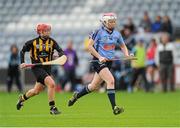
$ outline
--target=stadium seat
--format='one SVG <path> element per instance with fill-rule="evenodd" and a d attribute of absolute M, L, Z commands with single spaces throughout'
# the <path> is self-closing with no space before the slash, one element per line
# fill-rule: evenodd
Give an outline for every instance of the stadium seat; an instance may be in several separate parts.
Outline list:
<path fill-rule="evenodd" d="M 143 15 L 144 11 L 149 11 L 150 18 L 154 18 L 157 14 L 165 15 L 169 15 L 171 19 L 174 19 L 173 23 L 176 25 L 179 25 L 180 12 L 178 11 L 180 3 L 180 0 L 132 0 L 114 0 L 68 0 L 7 0 L 0 0 L 0 7 L 1 8 L 0 15 L 0 29 L 2 30 L 0 35 L 1 39 L 1 43 L 3 47 L 7 48 L 5 44 L 9 45 L 14 42 L 22 44 L 27 40 L 32 38 L 36 36 L 35 29 L 36 24 L 40 22 L 44 22 L 49 23 L 53 25 L 52 34 L 55 39 L 60 42 L 66 42 L 70 38 L 72 38 L 75 46 L 76 47 L 80 46 L 78 45 L 83 42 L 85 37 L 87 37 L 89 32 L 99 26 L 99 19 L 102 12 L 106 12 L 113 11 L 118 14 L 118 18 L 120 21 L 118 24 L 121 28 L 126 22 L 125 18 L 129 16 L 132 17 L 135 25 L 139 25 L 141 19 Z M 82 46 L 79 51 L 80 53 L 84 52 Z M 13 36 L 7 41 L 5 41 L 8 36 Z M 5 52 L 1 52 L 4 56 L 8 52 L 8 50 Z M 62 44 L 62 47 L 65 47 L 65 44 Z M 4 63 L 3 66 L 6 65 L 8 63 Z M 1 55 L 0 60 L 1 62 L 2 57 Z"/>

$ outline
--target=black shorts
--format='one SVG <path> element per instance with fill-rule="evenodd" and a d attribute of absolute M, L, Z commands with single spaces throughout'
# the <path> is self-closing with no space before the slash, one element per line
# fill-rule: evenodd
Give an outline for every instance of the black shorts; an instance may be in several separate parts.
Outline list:
<path fill-rule="evenodd" d="M 97 62 L 93 62 L 92 64 L 92 68 L 95 72 L 99 73 L 102 69 L 108 67 L 106 68 L 110 69 L 112 65 L 112 62 L 108 61 L 110 62 L 102 62 L 104 63 Z"/>
<path fill-rule="evenodd" d="M 51 66 L 34 66 L 33 68 L 32 66 L 32 71 L 33 73 L 36 78 L 37 82 L 39 82 L 44 85 L 45 85 L 44 82 L 44 80 L 46 77 L 51 75 Z"/>
<path fill-rule="evenodd" d="M 154 62 L 154 64 L 147 65 L 147 67 L 150 67 L 157 68 L 157 66 Z"/>

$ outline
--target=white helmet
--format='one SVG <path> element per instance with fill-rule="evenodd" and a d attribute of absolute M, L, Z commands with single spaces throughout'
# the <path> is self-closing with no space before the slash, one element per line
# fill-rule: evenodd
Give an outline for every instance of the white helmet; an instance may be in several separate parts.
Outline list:
<path fill-rule="evenodd" d="M 117 20 L 117 15 L 114 13 L 104 13 L 101 18 L 100 21 L 101 22 L 103 22 L 101 23 L 107 27 L 108 25 L 108 21 L 111 20 Z"/>

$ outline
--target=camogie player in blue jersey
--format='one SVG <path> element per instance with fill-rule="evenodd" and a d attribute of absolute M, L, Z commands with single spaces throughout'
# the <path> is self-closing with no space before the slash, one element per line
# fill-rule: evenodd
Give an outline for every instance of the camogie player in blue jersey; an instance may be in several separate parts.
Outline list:
<path fill-rule="evenodd" d="M 98 61 L 93 63 L 93 69 L 95 70 L 95 74 L 93 79 L 92 82 L 79 92 L 75 92 L 72 98 L 68 101 L 68 106 L 72 106 L 79 98 L 97 89 L 102 82 L 105 81 L 107 85 L 107 94 L 111 104 L 113 112 L 116 115 L 121 113 L 125 110 L 121 107 L 117 107 L 115 100 L 115 85 L 114 78 L 110 70 L 112 62 L 111 60 L 114 59 L 115 47 L 115 46 L 119 45 L 121 49 L 126 57 L 130 56 L 129 55 L 128 50 L 126 46 L 120 33 L 116 30 L 115 29 L 117 17 L 116 14 L 112 13 L 104 13 L 100 21 L 102 22 L 102 26 L 98 29 L 91 33 L 89 37 L 89 44 L 88 48 L 89 52 L 95 57 L 93 59 Z"/>

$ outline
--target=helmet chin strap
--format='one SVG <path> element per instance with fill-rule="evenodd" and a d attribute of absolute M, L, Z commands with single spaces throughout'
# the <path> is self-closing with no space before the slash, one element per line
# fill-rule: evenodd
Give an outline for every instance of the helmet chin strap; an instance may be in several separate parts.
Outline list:
<path fill-rule="evenodd" d="M 50 36 L 41 36 L 42 39 L 47 40 L 49 37 Z"/>
<path fill-rule="evenodd" d="M 114 29 L 115 28 L 110 29 L 110 27 L 109 29 L 107 25 L 103 24 L 103 25 L 107 31 L 111 33 Z"/>

